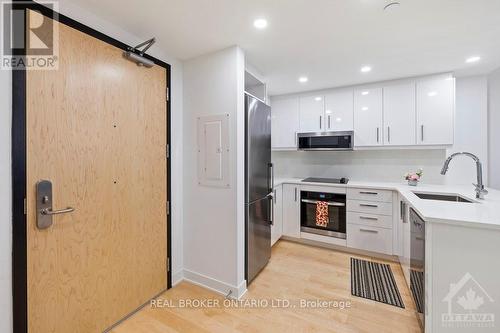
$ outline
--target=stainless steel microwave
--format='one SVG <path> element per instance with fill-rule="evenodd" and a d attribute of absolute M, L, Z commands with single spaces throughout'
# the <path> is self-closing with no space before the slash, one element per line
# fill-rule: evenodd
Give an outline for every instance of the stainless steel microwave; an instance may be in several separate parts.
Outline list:
<path fill-rule="evenodd" d="M 332 132 L 299 133 L 297 135 L 297 140 L 298 150 L 308 150 L 306 151 L 315 150 L 321 151 L 338 150 L 353 150 L 354 132 L 352 131 L 334 131 Z"/>

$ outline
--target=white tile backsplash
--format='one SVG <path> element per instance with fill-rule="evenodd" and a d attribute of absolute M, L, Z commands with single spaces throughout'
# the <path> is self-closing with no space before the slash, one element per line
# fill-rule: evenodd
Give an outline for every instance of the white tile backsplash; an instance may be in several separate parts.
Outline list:
<path fill-rule="evenodd" d="M 446 150 L 416 150 L 374 150 L 327 152 L 315 151 L 273 151 L 273 162 L 275 166 L 275 177 L 327 177 L 334 178 L 345 177 L 356 180 L 398 182 L 403 180 L 403 175 L 409 171 L 416 171 L 419 167 L 424 170 L 423 182 L 431 184 L 443 184 L 446 178 L 440 175 L 440 171 L 446 156 Z"/>

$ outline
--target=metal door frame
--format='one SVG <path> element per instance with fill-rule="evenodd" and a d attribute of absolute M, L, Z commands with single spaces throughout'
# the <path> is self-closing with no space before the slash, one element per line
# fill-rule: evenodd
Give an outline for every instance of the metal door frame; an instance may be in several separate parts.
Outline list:
<path fill-rule="evenodd" d="M 26 73 L 25 69 L 12 70 L 12 186 L 12 285 L 13 307 L 13 332 L 28 332 L 27 267 L 27 220 L 25 203 L 27 180 L 27 168 L 26 161 L 27 153 L 26 132 Z M 31 0 L 22 2 L 12 5 L 16 8 L 25 10 L 29 9 L 34 10 L 61 23 L 116 47 L 124 51 L 128 50 L 128 45 L 107 35 Z M 169 203 L 167 218 L 167 278 L 167 289 L 171 288 L 172 284 L 171 253 L 171 208 L 172 203 L 171 192 L 171 174 L 172 154 L 167 151 L 167 199 Z M 156 64 L 166 69 L 167 90 L 165 94 L 167 106 L 167 150 L 171 145 L 171 65 L 149 55 L 142 55 Z M 15 55 L 25 55 L 26 49 L 19 50 Z M 25 34 L 26 28 L 24 19 L 24 25 L 21 33 Z M 20 26 L 13 24 L 13 29 Z"/>

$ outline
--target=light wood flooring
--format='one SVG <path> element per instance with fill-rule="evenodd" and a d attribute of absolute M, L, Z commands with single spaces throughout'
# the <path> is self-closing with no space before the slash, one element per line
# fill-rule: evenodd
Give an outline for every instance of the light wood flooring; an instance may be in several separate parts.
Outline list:
<path fill-rule="evenodd" d="M 251 309 L 218 307 L 214 308 L 179 308 L 161 307 L 153 308 L 149 305 L 114 329 L 113 333 L 208 332 L 334 332 L 343 333 L 366 332 L 394 332 L 400 333 L 421 331 L 415 312 L 415 306 L 404 280 L 403 274 L 399 264 L 378 259 L 280 240 L 273 248 L 271 260 L 267 266 L 248 288 L 248 292 L 243 296 L 243 300 L 261 299 L 288 299 L 295 308 L 263 308 Z M 362 258 L 390 264 L 404 302 L 406 310 L 381 303 L 352 296 L 350 292 L 350 257 Z M 170 300 L 176 305 L 181 299 L 216 299 L 223 305 L 224 297 L 206 289 L 187 282 L 181 282 L 163 294 L 159 299 Z M 319 309 L 300 307 L 300 299 L 350 301 L 352 307 L 343 309 L 333 308 Z"/>

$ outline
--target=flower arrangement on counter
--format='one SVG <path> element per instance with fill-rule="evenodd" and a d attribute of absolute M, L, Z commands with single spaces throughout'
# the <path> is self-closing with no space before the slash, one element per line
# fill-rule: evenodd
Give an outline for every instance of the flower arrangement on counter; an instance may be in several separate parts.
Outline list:
<path fill-rule="evenodd" d="M 415 186 L 417 186 L 418 183 L 423 174 L 423 170 L 421 169 L 419 169 L 415 172 L 409 172 L 404 176 L 406 181 L 408 181 L 408 185 Z"/>

